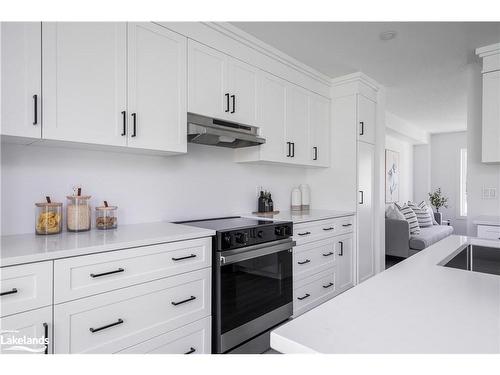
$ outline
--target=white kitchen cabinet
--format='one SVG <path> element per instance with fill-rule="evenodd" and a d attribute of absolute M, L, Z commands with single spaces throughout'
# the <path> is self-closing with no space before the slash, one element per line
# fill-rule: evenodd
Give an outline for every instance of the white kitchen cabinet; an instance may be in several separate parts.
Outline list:
<path fill-rule="evenodd" d="M 358 141 L 366 142 L 371 144 L 375 144 L 376 118 L 376 104 L 375 102 L 360 94 L 357 95 L 358 117 Z"/>
<path fill-rule="evenodd" d="M 287 151 L 286 156 L 292 164 L 307 164 L 310 158 L 309 135 L 309 97 L 307 91 L 295 85 L 288 85 L 286 92 L 286 111 L 285 138 L 287 146 Z"/>
<path fill-rule="evenodd" d="M 203 269 L 153 281 L 73 301 L 60 304 L 54 306 L 54 353 L 113 353 L 143 342 L 163 333 L 170 331 L 197 320 L 211 315 L 211 268 Z"/>
<path fill-rule="evenodd" d="M 328 167 L 330 163 L 330 100 L 314 93 L 310 93 L 309 98 L 309 131 L 310 135 L 309 156 L 309 163 L 312 165 Z"/>
<path fill-rule="evenodd" d="M 195 41 L 189 39 L 188 46 L 188 111 L 193 113 L 216 118 L 255 126 L 256 118 L 257 96 L 257 77 L 260 71 L 254 67 Z"/>
<path fill-rule="evenodd" d="M 482 94 L 482 162 L 500 162 L 500 70 L 484 73 L 482 76 L 483 81 Z"/>
<path fill-rule="evenodd" d="M 188 40 L 188 111 L 193 113 L 221 119 L 225 119 L 229 111 L 230 103 L 230 96 L 226 90 L 225 74 L 227 56 L 218 51 L 192 40 Z"/>
<path fill-rule="evenodd" d="M 187 74 L 187 38 L 155 24 L 151 23 L 128 23 L 128 147 L 175 152 L 186 152 L 186 131 L 187 111 L 186 96 Z"/>
<path fill-rule="evenodd" d="M 1 29 L 1 124 L 1 135 L 41 139 L 41 128 L 42 124 L 41 107 L 41 22 L 1 22 Z"/>
<path fill-rule="evenodd" d="M 353 234 L 349 234 L 341 236 L 335 238 L 335 251 L 337 263 L 336 284 L 337 292 L 341 292 L 353 287 L 355 282 L 354 277 L 354 259 Z"/>
<path fill-rule="evenodd" d="M 0 345 L 0 353 L 5 354 L 48 354 L 52 353 L 52 306 L 4 317 L 0 319 L 0 332 L 2 332 L 2 345 Z M 11 346 L 7 343 L 14 339 L 20 340 L 24 336 L 29 339 L 36 338 L 38 342 L 24 345 L 15 344 Z M 8 349 L 16 345 L 18 348 L 14 350 Z"/>
<path fill-rule="evenodd" d="M 43 138 L 45 139 L 117 146 L 127 145 L 126 128 L 126 85 L 127 73 L 126 68 L 127 28 L 126 23 L 87 22 L 83 23 L 58 22 L 58 23 L 42 23 L 43 41 L 42 45 L 43 67 Z"/>
<path fill-rule="evenodd" d="M 357 276 L 358 282 L 362 282 L 375 274 L 375 260 L 374 237 L 374 192 L 374 163 L 375 155 L 374 146 L 368 143 L 362 142 L 358 142 L 358 192 L 357 215 L 357 239 Z"/>

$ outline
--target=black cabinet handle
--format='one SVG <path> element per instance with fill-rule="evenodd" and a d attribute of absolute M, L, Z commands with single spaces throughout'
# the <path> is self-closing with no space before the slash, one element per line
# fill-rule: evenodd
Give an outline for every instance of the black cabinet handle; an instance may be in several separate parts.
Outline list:
<path fill-rule="evenodd" d="M 136 113 L 132 113 L 132 115 L 131 115 L 133 119 L 133 132 L 131 136 L 132 137 L 136 137 L 137 133 L 137 115 Z"/>
<path fill-rule="evenodd" d="M 362 120 L 360 123 L 361 129 L 359 135 L 362 135 L 360 136 L 364 135 L 364 123 Z"/>
<path fill-rule="evenodd" d="M 33 125 L 37 125 L 38 123 L 38 97 L 35 93 L 35 95 L 33 95 L 34 109 L 34 114 Z"/>
<path fill-rule="evenodd" d="M 341 246 L 339 256 L 343 256 L 343 252 L 344 248 L 343 243 L 344 242 L 340 241 L 339 240 L 340 248 Z"/>
<path fill-rule="evenodd" d="M 117 268 L 119 269 L 115 270 L 98 274 L 90 274 L 90 277 L 95 278 L 108 275 L 117 273 L 124 272 L 124 269 L 122 268 Z"/>
<path fill-rule="evenodd" d="M 126 111 L 123 111 L 121 112 L 123 121 L 122 130 L 121 136 L 126 136 Z"/>
<path fill-rule="evenodd" d="M 317 160 L 318 158 L 318 147 L 314 146 L 316 147 L 313 147 L 314 154 L 313 159 L 313 160 Z"/>
<path fill-rule="evenodd" d="M 235 113 L 235 103 L 236 103 L 235 99 L 235 95 L 231 95 L 232 103 L 232 109 L 230 113 Z"/>
<path fill-rule="evenodd" d="M 329 284 L 325 285 L 323 285 L 323 288 L 327 289 L 328 288 L 334 285 L 331 281 Z"/>
<path fill-rule="evenodd" d="M 306 293 L 303 297 L 297 297 L 298 300 L 303 300 L 311 296 L 309 295 L 311 294 Z"/>
<path fill-rule="evenodd" d="M 353 225 L 350 223 L 346 224 L 342 224 L 343 227 L 348 227 Z"/>
<path fill-rule="evenodd" d="M 44 336 L 43 337 L 45 343 L 46 341 L 45 347 L 44 354 L 48 354 L 49 346 L 48 328 L 48 324 L 47 323 L 43 323 L 44 332 Z"/>
<path fill-rule="evenodd" d="M 196 256 L 196 254 L 190 254 L 192 255 L 181 257 L 177 257 L 179 258 L 172 257 L 172 260 L 175 261 L 186 260 L 184 259 L 195 258 Z"/>
<path fill-rule="evenodd" d="M 324 231 L 327 231 L 334 230 L 334 227 L 326 227 L 328 228 L 323 228 Z"/>
<path fill-rule="evenodd" d="M 287 157 L 291 157 L 291 142 L 286 142 L 288 147 L 288 152 L 286 156 Z"/>
<path fill-rule="evenodd" d="M 306 259 L 305 261 L 301 261 L 297 262 L 300 266 L 301 265 L 305 264 L 310 263 L 310 259 Z"/>
<path fill-rule="evenodd" d="M 13 289 L 9 291 L 3 292 L 0 293 L 0 296 L 4 296 L 13 294 L 18 293 L 18 289 L 17 288 L 13 288 Z"/>
<path fill-rule="evenodd" d="M 195 348 L 191 347 L 190 346 L 190 350 L 185 353 L 184 354 L 188 355 L 186 354 L 191 354 L 195 352 L 196 350 Z"/>
<path fill-rule="evenodd" d="M 292 149 L 291 153 L 291 157 L 295 157 L 295 143 L 293 142 L 291 142 Z"/>
<path fill-rule="evenodd" d="M 305 236 L 311 234 L 311 232 L 307 231 L 308 232 L 296 233 L 300 236 Z"/>
<path fill-rule="evenodd" d="M 105 329 L 110 328 L 114 326 L 119 325 L 125 322 L 121 319 L 118 319 L 118 321 L 98 328 L 89 328 L 90 332 L 94 333 Z"/>
<path fill-rule="evenodd" d="M 360 195 L 360 199 L 359 204 L 364 204 L 364 193 L 363 191 L 359 191 Z"/>
<path fill-rule="evenodd" d="M 225 112 L 229 112 L 230 110 L 230 100 L 229 96 L 230 97 L 229 93 L 227 93 L 225 94 L 226 100 L 226 107 Z"/>
<path fill-rule="evenodd" d="M 325 257 L 326 257 L 330 256 L 334 254 L 333 252 L 330 252 L 326 253 L 321 254 Z"/>
<path fill-rule="evenodd" d="M 189 302 L 196 299 L 196 297 L 195 296 L 191 296 L 191 297 L 185 300 L 184 300 L 177 302 L 171 302 L 173 306 L 174 305 L 175 306 Z"/>

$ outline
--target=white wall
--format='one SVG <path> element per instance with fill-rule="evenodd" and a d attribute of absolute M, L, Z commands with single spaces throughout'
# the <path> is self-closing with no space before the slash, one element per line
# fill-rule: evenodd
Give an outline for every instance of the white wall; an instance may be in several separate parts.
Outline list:
<path fill-rule="evenodd" d="M 3 144 L 1 152 L 1 201 L 2 235 L 34 232 L 34 203 L 44 200 L 45 195 L 50 195 L 54 201 L 66 202 L 66 195 L 71 194 L 73 185 L 81 184 L 85 194 L 91 194 L 93 206 L 105 199 L 111 204 L 119 206 L 119 224 L 203 218 L 247 213 L 256 210 L 256 186 L 261 185 L 271 190 L 275 208 L 279 210 L 288 210 L 290 205 L 290 191 L 293 186 L 306 182 L 306 169 L 266 165 L 246 165 L 233 162 L 233 150 L 197 145 L 188 145 L 188 154 L 174 157 L 149 156 L 143 155 L 39 146 L 27 146 Z"/>
<path fill-rule="evenodd" d="M 468 85 L 467 102 L 468 109 L 467 124 L 468 150 L 468 216 L 467 231 L 468 235 L 477 236 L 477 228 L 472 222 L 477 216 L 484 215 L 500 215 L 500 201 L 498 195 L 500 192 L 500 164 L 486 164 L 481 162 L 481 144 L 482 140 L 481 125 L 482 117 L 481 110 L 482 86 L 481 67 L 477 64 L 470 64 L 467 68 Z M 482 187 L 493 187 L 497 188 L 497 199 L 482 199 Z"/>
<path fill-rule="evenodd" d="M 431 192 L 440 187 L 442 190 L 443 194 L 449 198 L 448 203 L 449 207 L 440 209 L 443 214 L 443 218 L 451 220 L 451 224 L 455 229 L 454 233 L 466 235 L 467 231 L 467 219 L 460 217 L 460 148 L 467 148 L 467 136 L 466 132 L 454 132 L 450 133 L 435 134 L 431 135 Z"/>
<path fill-rule="evenodd" d="M 399 202 L 406 202 L 413 199 L 413 144 L 409 142 L 390 135 L 386 134 L 385 141 L 385 148 L 399 153 L 400 160 L 399 191 Z"/>
<path fill-rule="evenodd" d="M 415 202 L 428 201 L 428 194 L 431 189 L 431 163 L 430 144 L 425 144 L 421 145 L 413 145 L 413 197 Z"/>

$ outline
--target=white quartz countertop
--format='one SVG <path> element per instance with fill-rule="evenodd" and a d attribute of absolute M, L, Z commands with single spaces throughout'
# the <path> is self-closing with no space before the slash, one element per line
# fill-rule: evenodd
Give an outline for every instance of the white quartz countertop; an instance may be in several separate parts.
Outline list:
<path fill-rule="evenodd" d="M 6 266 L 89 254 L 148 245 L 206 237 L 214 235 L 216 231 L 166 222 L 143 224 L 123 225 L 113 230 L 100 230 L 94 229 L 90 231 L 77 233 L 63 232 L 61 234 L 44 236 L 33 234 L 1 236 L 0 266 Z"/>
<path fill-rule="evenodd" d="M 355 214 L 355 212 L 347 211 L 323 210 L 321 209 L 313 209 L 305 211 L 283 211 L 277 214 L 270 214 L 266 213 L 260 214 L 245 214 L 241 216 L 248 217 L 264 219 L 270 220 L 287 221 L 291 221 L 295 224 L 306 222 L 328 219 L 347 216 L 351 216 Z"/>
<path fill-rule="evenodd" d="M 500 216 L 479 216 L 473 220 L 473 224 L 479 225 L 483 225 L 500 226 Z"/>
<path fill-rule="evenodd" d="M 450 259 L 469 243 L 495 247 L 500 251 L 500 241 L 480 240 L 453 235 L 428 248 L 276 329 L 271 334 L 271 348 L 283 353 L 495 353 L 500 353 L 500 276 L 444 267 L 439 264 Z"/>

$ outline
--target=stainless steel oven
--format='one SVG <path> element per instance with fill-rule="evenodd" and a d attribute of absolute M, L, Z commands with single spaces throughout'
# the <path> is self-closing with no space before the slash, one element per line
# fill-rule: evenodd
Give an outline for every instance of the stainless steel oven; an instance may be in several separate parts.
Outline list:
<path fill-rule="evenodd" d="M 213 348 L 215 353 L 224 353 L 264 333 L 271 328 L 288 319 L 292 314 L 293 309 L 292 302 L 293 289 L 292 278 L 292 253 L 293 241 L 289 238 L 275 241 L 217 253 L 214 266 L 214 305 Z"/>

